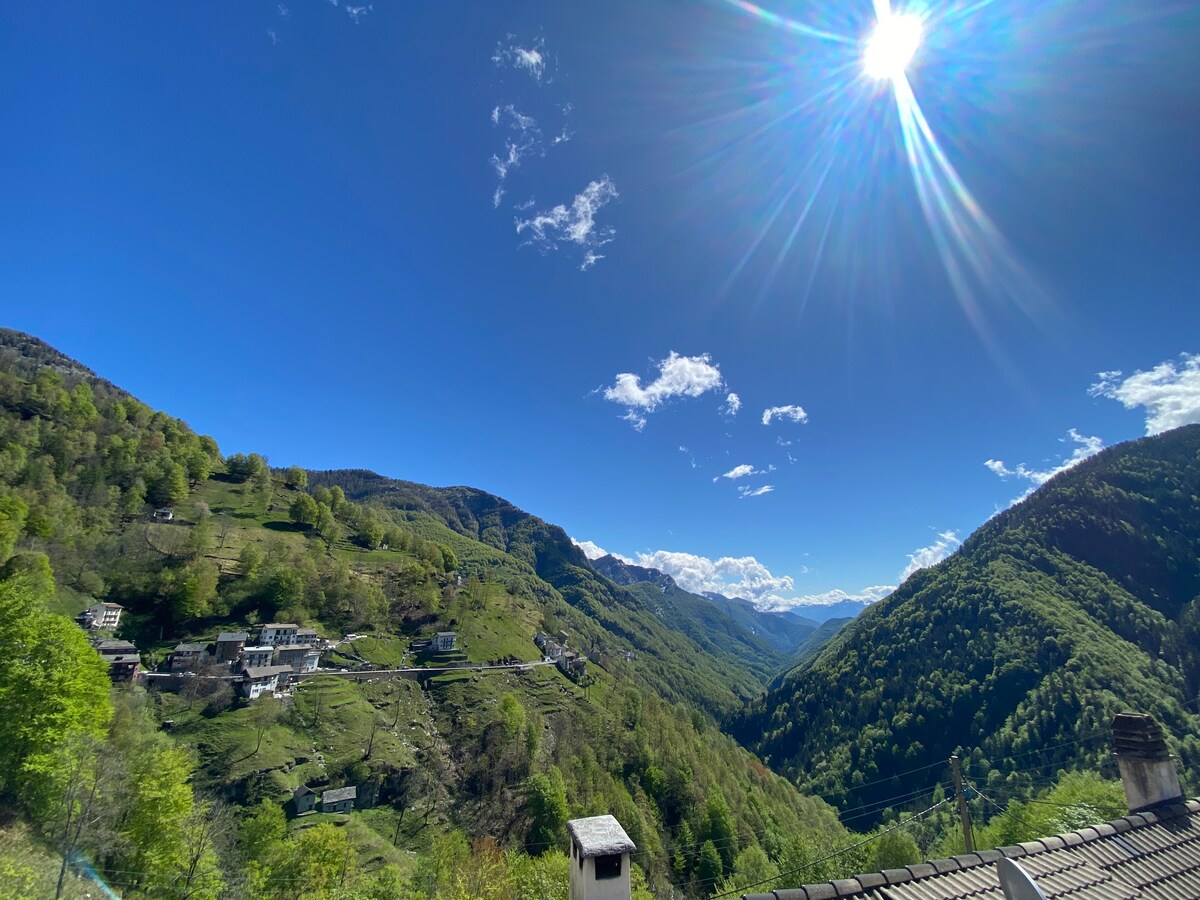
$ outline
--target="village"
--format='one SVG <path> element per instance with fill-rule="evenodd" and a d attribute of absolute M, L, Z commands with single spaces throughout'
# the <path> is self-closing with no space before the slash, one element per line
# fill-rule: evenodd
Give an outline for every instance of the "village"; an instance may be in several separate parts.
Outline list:
<path fill-rule="evenodd" d="M 355 665 L 321 666 L 338 648 L 352 644 L 358 635 L 344 635 L 339 641 L 323 637 L 316 630 L 293 623 L 269 623 L 259 626 L 252 639 L 250 631 L 219 632 L 211 643 L 198 641 L 177 643 L 159 664 L 145 669 L 140 650 L 134 643 L 112 636 L 118 630 L 124 606 L 111 601 L 93 604 L 76 618 L 80 625 L 91 634 L 94 647 L 108 665 L 112 683 L 147 683 L 155 679 L 219 679 L 233 683 L 245 701 L 253 701 L 265 696 L 286 696 L 304 677 L 317 674 L 347 677 L 417 676 L 460 670 L 479 672 L 512 671 L 522 674 L 534 666 L 554 665 L 567 679 L 586 684 L 588 660 L 602 665 L 604 656 L 596 649 L 580 652 L 569 648 L 569 636 L 563 630 L 553 637 L 539 631 L 532 639 L 543 658 L 533 661 L 508 659 L 479 664 L 469 662 L 459 645 L 456 631 L 439 631 L 430 637 L 410 640 L 408 650 L 422 665 L 403 665 L 398 668 L 377 668 L 364 661 Z"/>

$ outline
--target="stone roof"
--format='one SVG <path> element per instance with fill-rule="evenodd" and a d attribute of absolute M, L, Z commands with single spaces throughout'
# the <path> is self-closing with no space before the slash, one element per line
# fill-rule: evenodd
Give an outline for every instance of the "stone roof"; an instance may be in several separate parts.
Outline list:
<path fill-rule="evenodd" d="M 329 790 L 322 793 L 321 798 L 322 804 L 336 803 L 348 800 L 356 800 L 357 790 L 356 785 L 342 788 Z"/>
<path fill-rule="evenodd" d="M 637 848 L 617 820 L 611 814 L 568 821 L 567 827 L 572 839 L 580 848 L 581 857 L 590 857 L 633 852 Z"/>
<path fill-rule="evenodd" d="M 262 629 L 299 629 L 298 625 L 294 623 L 269 623 L 261 626 Z"/>
<path fill-rule="evenodd" d="M 121 653 L 119 654 L 112 654 L 105 657 L 105 661 L 111 664 L 119 664 L 140 663 L 140 656 L 135 653 Z"/>
<path fill-rule="evenodd" d="M 438 632 L 437 635 L 439 637 L 455 637 L 457 632 L 451 631 L 446 631 L 444 632 Z"/>
<path fill-rule="evenodd" d="M 225 642 L 246 641 L 249 635 L 245 632 L 220 632 L 216 639 L 218 643 Z"/>
<path fill-rule="evenodd" d="M 298 797 L 317 793 L 306 785 L 302 785 L 293 790 L 293 796 Z"/>
<path fill-rule="evenodd" d="M 1051 900 L 1159 900 L 1200 900 L 1200 801 L 1190 800 L 1165 805 L 1071 833 L 1020 844 L 842 880 L 754 894 L 743 894 L 743 900 L 834 900 L 840 898 L 870 900 L 1004 900 L 996 865 L 1001 858 L 1016 859 Z"/>
<path fill-rule="evenodd" d="M 252 679 L 269 678 L 284 673 L 291 673 L 293 669 L 289 666 L 265 666 L 261 667 L 249 667 L 245 669 L 243 674 Z"/>
<path fill-rule="evenodd" d="M 207 645 L 202 643 L 180 643 L 175 647 L 173 652 L 180 653 L 193 653 L 202 652 L 206 650 Z"/>
<path fill-rule="evenodd" d="M 136 651 L 136 647 L 133 643 L 123 640 L 115 639 L 113 640 L 104 640 L 100 641 L 95 645 L 98 652 L 102 655 L 110 655 L 116 653 L 122 653 Z"/>

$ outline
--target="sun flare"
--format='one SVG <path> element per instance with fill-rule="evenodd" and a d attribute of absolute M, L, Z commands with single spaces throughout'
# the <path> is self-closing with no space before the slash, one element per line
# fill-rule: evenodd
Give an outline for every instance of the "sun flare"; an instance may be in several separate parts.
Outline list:
<path fill-rule="evenodd" d="M 867 41 L 863 59 L 863 67 L 868 76 L 881 80 L 895 80 L 901 77 L 917 52 L 923 36 L 923 28 L 916 16 L 890 13 L 880 18 Z"/>

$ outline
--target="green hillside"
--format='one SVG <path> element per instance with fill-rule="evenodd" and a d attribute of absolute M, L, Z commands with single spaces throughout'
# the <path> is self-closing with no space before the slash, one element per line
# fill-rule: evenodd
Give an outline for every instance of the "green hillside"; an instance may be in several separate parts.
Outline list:
<path fill-rule="evenodd" d="M 831 808 L 769 771 L 718 729 L 714 719 L 762 692 L 772 664 L 658 616 L 646 598 L 595 573 L 563 531 L 478 490 L 429 488 L 362 473 L 313 474 L 270 467 L 261 455 L 223 455 L 213 440 L 133 398 L 35 339 L 0 330 L 0 588 L 6 641 L 26 651 L 0 659 L 0 695 L 13 710 L 28 710 L 0 744 L 0 800 L 22 813 L 47 853 L 87 860 L 127 896 L 215 898 L 228 888 L 250 897 L 292 897 L 301 870 L 312 897 L 469 896 L 478 878 L 508 886 L 495 897 L 555 896 L 565 871 L 563 823 L 567 817 L 605 812 L 616 814 L 639 845 L 638 861 L 652 882 L 692 895 L 771 860 L 794 859 L 811 833 L 850 839 Z M 241 701 L 227 681 L 168 678 L 109 692 L 103 664 L 78 627 L 66 619 L 97 600 L 125 606 L 119 637 L 134 641 L 151 668 L 180 641 L 210 642 L 216 633 L 279 620 L 310 626 L 340 643 L 325 664 L 356 667 L 355 679 L 314 674 L 284 700 Z M 566 631 L 572 648 L 594 651 L 585 676 L 569 679 L 552 666 L 492 673 L 481 667 L 497 659 L 541 660 L 533 635 Z M 347 815 L 310 815 L 285 823 L 282 802 L 298 785 L 357 786 L 366 807 Z M 442 629 L 456 631 L 464 669 L 424 673 L 411 643 Z M 71 838 L 62 818 L 82 797 L 99 808 L 87 830 Z M 397 679 L 376 672 L 402 664 L 417 667 Z M 170 521 L 151 515 L 158 506 L 171 508 Z"/>
<path fill-rule="evenodd" d="M 864 612 L 816 656 L 796 668 L 734 723 L 733 732 L 777 769 L 807 788 L 831 797 L 844 813 L 859 808 L 880 815 L 889 799 L 937 782 L 943 762 L 957 747 L 966 750 L 968 775 L 978 783 L 1019 790 L 1046 783 L 1059 768 L 1102 767 L 1110 758 L 1106 728 L 1114 713 L 1131 708 L 1152 713 L 1164 726 L 1189 775 L 1200 765 L 1197 706 L 1200 634 L 1200 425 L 1113 447 L 1052 479 L 1034 494 L 984 525 L 949 560 L 911 576 L 893 595 Z"/>

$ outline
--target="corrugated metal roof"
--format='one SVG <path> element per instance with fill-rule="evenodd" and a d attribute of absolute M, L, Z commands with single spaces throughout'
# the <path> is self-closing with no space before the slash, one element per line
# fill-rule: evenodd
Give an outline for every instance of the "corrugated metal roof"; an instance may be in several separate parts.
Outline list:
<path fill-rule="evenodd" d="M 1200 900 L 1200 801 L 1192 800 L 1164 806 L 1076 832 L 1018 845 L 849 879 L 743 896 L 744 900 L 948 900 L 1004 900 L 995 864 L 1000 857 L 1017 858 L 1050 900 Z"/>

